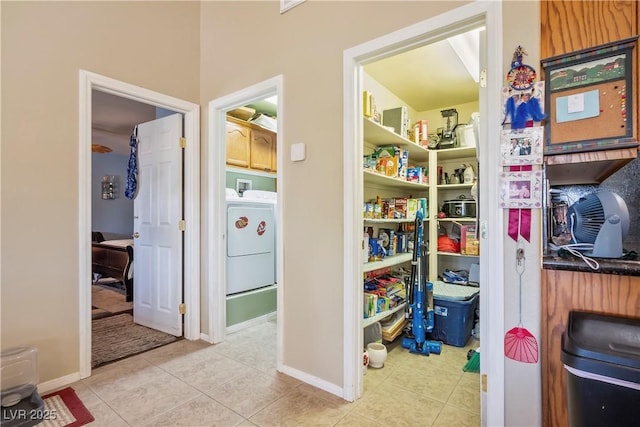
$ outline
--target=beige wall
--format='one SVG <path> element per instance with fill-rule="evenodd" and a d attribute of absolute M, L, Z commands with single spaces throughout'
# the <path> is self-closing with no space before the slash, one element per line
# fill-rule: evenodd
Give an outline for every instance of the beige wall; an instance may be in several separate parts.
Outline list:
<path fill-rule="evenodd" d="M 68 2 L 2 2 L 2 6 L 2 201 L 2 260 L 1 292 L 2 348 L 29 345 L 39 348 L 40 382 L 79 372 L 78 344 L 78 141 L 79 69 L 84 69 L 197 103 L 199 99 L 199 2 Z"/>
<path fill-rule="evenodd" d="M 540 363 L 532 364 L 522 363 L 505 358 L 505 424 L 513 426 L 518 425 L 541 425 L 541 380 Z M 503 7 L 503 75 L 509 71 L 514 51 L 520 44 L 528 54 L 523 57 L 523 62 L 535 68 L 540 79 L 542 71 L 540 67 L 540 7 L 538 1 L 506 1 Z M 540 337 L 541 259 L 541 219 L 540 210 L 532 210 L 531 239 L 529 243 L 522 241 L 519 246 L 524 249 L 526 258 L 522 280 L 522 323 L 538 340 L 538 345 L 541 345 Z M 515 269 L 515 255 L 518 244 L 506 236 L 504 250 L 505 282 L 505 332 L 519 324 L 519 276 Z M 505 225 L 502 235 L 507 236 L 508 215 L 505 215 Z"/>
<path fill-rule="evenodd" d="M 202 8 L 202 70 L 201 101 L 203 105 L 216 98 L 280 74 L 284 76 L 284 117 L 280 118 L 284 147 L 283 181 L 284 191 L 283 211 L 284 215 L 284 364 L 340 386 L 343 380 L 343 305 L 342 154 L 343 50 L 436 15 L 464 3 L 418 2 L 336 2 L 308 1 L 280 15 L 278 2 L 204 2 Z M 289 145 L 298 142 L 307 143 L 307 160 L 293 164 L 288 158 Z"/>
<path fill-rule="evenodd" d="M 278 1 L 254 2 L 150 3 L 146 2 L 76 3 L 2 2 L 2 245 L 2 348 L 18 345 L 34 345 L 40 348 L 40 381 L 46 381 L 78 371 L 78 290 L 77 207 L 78 72 L 81 68 L 201 104 L 202 108 L 203 181 L 206 185 L 207 105 L 211 100 L 280 74 L 284 76 L 282 135 L 284 142 L 283 186 L 285 190 L 284 210 L 284 364 L 334 384 L 342 386 L 343 330 L 342 125 L 343 50 L 462 5 L 466 2 L 407 1 L 335 2 L 309 0 L 280 16 Z M 504 71 L 508 69 L 514 45 L 523 44 L 529 52 L 529 64 L 537 64 L 538 2 L 504 2 Z M 539 425 L 539 368 L 535 365 L 510 369 L 508 378 L 507 413 L 520 425 Z M 288 160 L 289 145 L 299 142 L 307 143 L 307 161 L 294 163 Z M 513 307 L 518 298 L 509 290 L 507 323 L 514 319 Z M 536 307 L 539 280 L 527 289 Z M 533 251 L 528 254 L 533 261 L 540 256 Z"/>

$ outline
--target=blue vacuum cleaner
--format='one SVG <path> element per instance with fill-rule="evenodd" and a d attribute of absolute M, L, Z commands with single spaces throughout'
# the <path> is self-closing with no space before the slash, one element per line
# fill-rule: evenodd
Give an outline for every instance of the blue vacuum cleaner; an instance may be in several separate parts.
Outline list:
<path fill-rule="evenodd" d="M 431 353 L 440 354 L 442 342 L 427 340 L 425 335 L 432 331 L 434 326 L 434 316 L 433 307 L 425 307 L 425 295 L 432 295 L 433 289 L 433 284 L 427 281 L 422 272 L 422 265 L 425 261 L 424 255 L 425 251 L 423 238 L 424 228 L 423 223 L 424 215 L 422 210 L 418 210 L 415 222 L 414 247 L 410 280 L 407 286 L 408 303 L 405 307 L 405 318 L 410 319 L 410 329 L 402 340 L 402 347 L 408 349 L 412 353 L 427 355 Z M 432 302 L 432 297 L 427 299 Z"/>

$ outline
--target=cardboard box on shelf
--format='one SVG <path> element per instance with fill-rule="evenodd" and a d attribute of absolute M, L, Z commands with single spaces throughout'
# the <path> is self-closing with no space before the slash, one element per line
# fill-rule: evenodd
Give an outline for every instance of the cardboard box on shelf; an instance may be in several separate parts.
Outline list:
<path fill-rule="evenodd" d="M 460 224 L 460 242 L 461 254 L 468 255 L 479 255 L 479 241 L 476 234 L 476 229 L 475 225 L 466 225 Z"/>
<path fill-rule="evenodd" d="M 407 181 L 422 184 L 424 180 L 424 177 L 423 168 L 419 167 L 415 167 L 411 168 L 407 168 L 407 174 L 406 179 Z"/>
<path fill-rule="evenodd" d="M 418 208 L 418 200 L 416 199 L 410 198 L 408 199 L 407 200 L 407 213 L 406 218 L 409 220 L 415 220 Z"/>
<path fill-rule="evenodd" d="M 372 317 L 376 315 L 377 305 L 378 296 L 374 294 L 368 293 L 365 292 L 363 301 L 364 305 L 364 309 L 363 314 L 364 314 L 364 318 L 368 318 Z"/>
<path fill-rule="evenodd" d="M 396 198 L 395 201 L 395 219 L 406 219 L 407 217 L 407 198 Z"/>

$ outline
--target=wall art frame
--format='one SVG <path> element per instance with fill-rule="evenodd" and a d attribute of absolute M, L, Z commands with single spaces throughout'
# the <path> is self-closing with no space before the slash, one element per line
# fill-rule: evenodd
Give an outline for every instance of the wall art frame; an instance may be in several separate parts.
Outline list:
<path fill-rule="evenodd" d="M 544 155 L 562 154 L 631 147 L 639 145 L 634 136 L 633 110 L 634 76 L 638 72 L 633 70 L 634 50 L 638 36 L 622 40 L 545 59 L 541 61 L 545 77 L 545 111 L 548 115 L 545 125 L 545 136 L 543 150 Z"/>
<path fill-rule="evenodd" d="M 501 155 L 500 162 L 501 166 L 542 164 L 543 160 L 543 134 L 544 128 L 541 126 L 535 126 L 521 129 L 507 129 L 501 131 L 501 144 L 500 151 Z"/>
<path fill-rule="evenodd" d="M 502 172 L 500 175 L 500 208 L 542 208 L 543 178 L 542 171 L 538 170 L 536 171 L 520 171 Z"/>

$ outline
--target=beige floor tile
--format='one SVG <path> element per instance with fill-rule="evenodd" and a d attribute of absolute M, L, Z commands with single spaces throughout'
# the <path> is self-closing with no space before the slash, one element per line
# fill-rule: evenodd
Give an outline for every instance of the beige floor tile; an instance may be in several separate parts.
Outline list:
<path fill-rule="evenodd" d="M 464 411 L 450 405 L 446 405 L 437 418 L 433 425 L 435 427 L 479 427 L 481 422 L 479 414 L 475 414 Z"/>
<path fill-rule="evenodd" d="M 94 418 L 94 421 L 88 424 L 92 426 L 125 426 L 128 424 L 119 415 L 102 400 L 81 380 L 70 385 L 74 390 L 76 394 L 81 401 Z"/>
<path fill-rule="evenodd" d="M 335 426 L 346 427 L 383 427 L 383 425 L 373 420 L 354 414 L 348 414 L 341 420 Z"/>
<path fill-rule="evenodd" d="M 360 416 L 371 420 L 385 426 L 430 426 L 439 414 L 444 405 L 443 403 L 423 396 L 419 394 L 394 386 L 388 386 L 383 392 L 366 395 L 356 402 L 356 405 L 350 414 Z"/>
<path fill-rule="evenodd" d="M 182 340 L 94 370 L 92 376 L 72 385 L 96 420 L 92 425 L 119 425 L 256 426 L 390 426 L 479 426 L 480 410 L 479 374 L 462 372 L 468 350 L 478 347 L 478 341 L 471 339 L 465 347 L 443 346 L 441 354 L 425 356 L 411 353 L 397 342 L 388 345 L 388 357 L 382 369 L 369 368 L 364 376 L 364 395 L 357 402 L 348 402 L 337 396 L 276 372 L 276 323 L 270 321 L 229 335 L 224 343 L 214 345 L 201 341 Z"/>
<path fill-rule="evenodd" d="M 221 426 L 223 427 L 240 425 L 246 420 L 241 416 L 205 395 L 201 395 L 160 415 L 144 421 L 142 425 L 151 426 Z"/>
<path fill-rule="evenodd" d="M 86 425 L 97 427 L 111 427 L 128 426 L 129 424 L 104 402 L 100 401 L 101 402 L 91 405 L 85 405 L 94 418 L 94 421 Z"/>
<path fill-rule="evenodd" d="M 456 374 L 448 373 L 442 376 L 442 372 L 430 367 L 428 372 L 424 369 L 420 371 L 414 369 L 402 367 L 398 369 L 394 375 L 389 377 L 385 382 L 395 386 L 432 399 L 445 403 L 457 385 L 462 373 Z"/>
<path fill-rule="evenodd" d="M 128 392 L 130 390 L 142 386 L 147 383 L 168 378 L 170 375 L 161 369 L 151 364 L 147 361 L 139 356 L 135 356 L 92 370 L 92 376 L 82 381 L 86 385 L 103 400 L 108 401 Z"/>
<path fill-rule="evenodd" d="M 333 426 L 347 414 L 351 408 L 351 404 L 341 399 L 322 391 L 313 391 L 311 387 L 304 384 L 268 406 L 253 416 L 248 420 L 259 426 Z"/>
<path fill-rule="evenodd" d="M 202 391 L 206 391 L 217 385 L 226 383 L 233 380 L 249 368 L 241 363 L 219 354 L 210 351 L 207 357 L 200 360 L 187 360 L 180 364 L 180 359 L 161 365 L 165 369 L 173 375 L 188 384 Z"/>
<path fill-rule="evenodd" d="M 474 384 L 459 384 L 455 389 L 447 402 L 447 406 L 453 406 L 475 414 L 480 414 L 480 389 Z"/>
<path fill-rule="evenodd" d="M 201 394 L 200 392 L 174 377 L 169 375 L 165 378 L 161 378 L 130 389 L 123 393 L 117 396 L 105 401 L 112 408 L 129 424 L 139 425 L 151 418 L 166 413 Z"/>
<path fill-rule="evenodd" d="M 270 404 L 274 402 L 299 386 L 299 384 L 294 385 L 285 379 L 286 375 L 269 375 L 255 369 L 247 369 L 240 376 L 229 382 L 215 386 L 206 392 L 207 395 L 246 418 L 250 417 Z"/>

